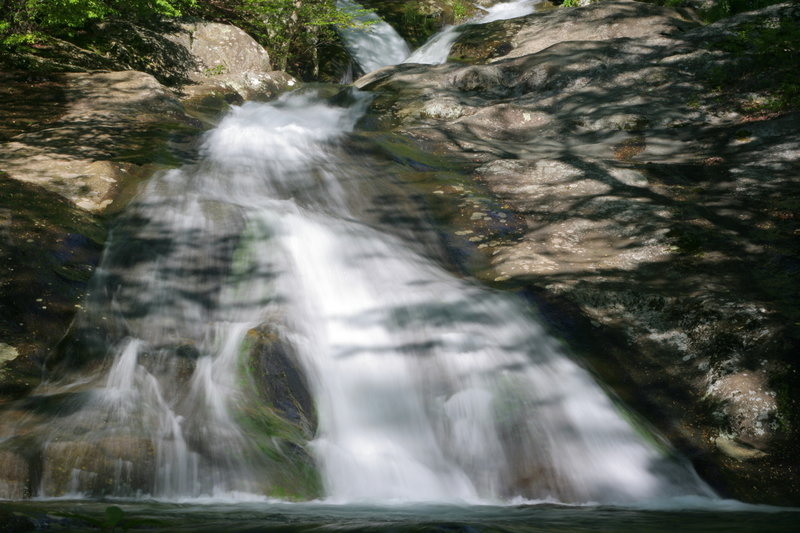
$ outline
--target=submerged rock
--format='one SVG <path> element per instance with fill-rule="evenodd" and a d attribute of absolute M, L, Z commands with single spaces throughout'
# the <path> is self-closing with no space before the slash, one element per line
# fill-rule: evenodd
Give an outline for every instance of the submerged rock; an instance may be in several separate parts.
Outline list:
<path fill-rule="evenodd" d="M 453 57 L 472 64 L 404 65 L 382 69 L 355 82 L 375 94 L 373 122 L 392 126 L 429 150 L 454 155 L 473 164 L 469 187 L 483 187 L 505 210 L 507 218 L 524 221 L 519 231 L 503 235 L 482 229 L 484 217 L 446 187 L 439 189 L 438 205 L 461 202 L 450 217 L 453 233 L 468 236 L 479 277 L 502 286 L 527 287 L 561 331 L 584 349 L 596 371 L 658 426 L 693 460 L 703 476 L 725 494 L 747 500 L 796 504 L 798 405 L 787 392 L 797 386 L 798 311 L 797 208 L 800 132 L 797 113 L 750 115 L 715 101 L 708 84 L 716 64 L 732 67 L 747 56 L 730 54 L 717 45 L 741 24 L 754 20 L 799 19 L 796 6 L 776 6 L 702 28 L 670 9 L 625 0 L 531 15 L 465 30 L 454 48 Z"/>
<path fill-rule="evenodd" d="M 12 499 L 16 500 L 25 498 L 30 496 L 30 473 L 27 461 L 19 455 L 9 451 L 0 451 L 0 488 L 0 499 Z"/>
<path fill-rule="evenodd" d="M 66 494 L 82 494 L 98 496 L 109 494 L 128 496 L 151 492 L 154 481 L 155 447 L 149 439 L 132 436 L 115 436 L 96 441 L 54 442 L 46 444 L 42 453 L 42 465 L 41 494 L 49 496 L 62 496 Z"/>

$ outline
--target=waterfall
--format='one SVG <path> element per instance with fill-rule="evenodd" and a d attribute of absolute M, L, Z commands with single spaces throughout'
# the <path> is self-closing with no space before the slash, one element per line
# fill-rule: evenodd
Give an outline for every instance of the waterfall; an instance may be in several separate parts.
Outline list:
<path fill-rule="evenodd" d="M 236 204 L 247 207 L 247 222 L 267 229 L 253 261 L 270 261 L 253 270 L 274 272 L 271 298 L 282 303 L 281 334 L 291 341 L 306 371 L 319 412 L 319 429 L 311 444 L 322 473 L 328 497 L 335 501 L 493 501 L 521 496 L 535 498 L 555 497 L 567 501 L 626 501 L 706 490 L 690 470 L 645 444 L 586 371 L 566 357 L 516 298 L 457 278 L 401 240 L 362 218 L 351 206 L 363 200 L 353 197 L 354 177 L 367 171 L 340 157 L 329 143 L 350 129 L 364 105 L 359 101 L 350 109 L 329 107 L 304 95 L 288 95 L 274 105 L 252 104 L 233 110 L 207 140 L 208 158 L 227 175 L 236 176 L 236 185 L 216 185 Z"/>
<path fill-rule="evenodd" d="M 407 63 L 434 64 L 441 64 L 446 62 L 453 44 L 460 34 L 461 26 L 447 26 L 403 61 Z M 497 4 L 487 9 L 485 14 L 467 22 L 469 24 L 483 24 L 494 21 L 520 17 L 534 12 L 535 6 L 542 0 L 514 0 Z"/>
<path fill-rule="evenodd" d="M 369 25 L 364 29 L 342 27 L 338 30 L 350 53 L 365 74 L 384 66 L 392 65 L 402 62 L 410 53 L 409 47 L 403 38 L 388 24 L 372 12 L 356 16 L 356 21 Z M 360 5 L 350 0 L 337 0 L 337 8 L 347 11 L 362 9 Z"/>
<path fill-rule="evenodd" d="M 451 274 L 414 237 L 402 236 L 370 212 L 384 186 L 368 163 L 349 156 L 342 143 L 368 107 L 367 95 L 352 92 L 348 105 L 332 105 L 314 92 L 301 90 L 269 103 L 250 102 L 233 108 L 205 139 L 198 161 L 151 179 L 113 232 L 78 329 L 94 342 L 106 344 L 107 358 L 90 377 L 46 384 L 37 395 L 58 399 L 65 410 L 50 420 L 37 413 L 25 432 L 42 436 L 41 496 L 82 495 L 146 496 L 173 500 L 219 495 L 235 499 L 284 494 L 308 481 L 302 477 L 312 461 L 319 470 L 326 498 L 333 502 L 375 501 L 496 503 L 525 499 L 556 499 L 567 502 L 626 502 L 687 494 L 712 495 L 688 464 L 647 443 L 585 369 L 566 356 L 520 299 Z M 259 382 L 251 373 L 254 345 L 261 336 L 268 338 L 272 358 L 285 347 L 285 358 L 299 365 L 316 408 L 318 423 L 313 436 L 291 428 L 311 424 L 292 405 L 285 409 L 294 422 L 282 427 L 274 405 L 255 404 Z"/>

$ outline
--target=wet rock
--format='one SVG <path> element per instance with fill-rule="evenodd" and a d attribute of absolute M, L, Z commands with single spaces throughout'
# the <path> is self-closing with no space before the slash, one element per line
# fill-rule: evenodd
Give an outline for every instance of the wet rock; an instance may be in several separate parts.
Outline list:
<path fill-rule="evenodd" d="M 745 445 L 725 436 L 720 436 L 715 439 L 715 444 L 722 452 L 730 457 L 739 461 L 747 461 L 755 459 L 760 459 L 766 455 L 764 452 Z"/>
<path fill-rule="evenodd" d="M 76 312 L 82 304 L 81 299 L 100 256 L 106 229 L 97 219 L 58 195 L 4 176 L 0 172 L 0 399 L 18 396 L 33 388 L 41 380 L 43 363 L 64 336 Z"/>
<path fill-rule="evenodd" d="M 290 345 L 273 326 L 265 325 L 248 332 L 247 339 L 249 355 L 245 373 L 248 387 L 247 400 L 240 408 L 239 420 L 251 443 L 255 445 L 257 452 L 253 461 L 264 469 L 262 490 L 267 494 L 287 499 L 309 500 L 318 497 L 322 494 L 321 480 L 308 446 L 316 431 L 316 412 L 306 375 L 293 354 Z"/>
<path fill-rule="evenodd" d="M 21 513 L 17 513 L 6 509 L 0 509 L 0 533 L 19 533 L 31 531 L 35 531 L 37 529 L 37 525 L 35 521 L 29 517 Z"/>
<path fill-rule="evenodd" d="M 433 152 L 452 154 L 473 165 L 466 185 L 482 187 L 504 208 L 507 217 L 523 222 L 516 232 L 504 237 L 482 233 L 483 211 L 465 204 L 463 216 L 449 217 L 458 238 L 484 260 L 466 260 L 487 283 L 527 288 L 546 308 L 560 334 L 582 345 L 596 371 L 656 424 L 693 460 L 702 474 L 725 494 L 751 500 L 796 504 L 798 403 L 787 392 L 797 386 L 798 296 L 797 202 L 800 143 L 797 112 L 751 117 L 714 102 L 706 80 L 714 64 L 734 65 L 744 57 L 728 55 L 709 43 L 720 42 L 747 21 L 799 17 L 793 6 L 778 6 L 701 28 L 667 8 L 630 2 L 602 2 L 589 7 L 542 13 L 465 31 L 457 46 L 468 63 L 428 66 L 402 65 L 376 71 L 355 84 L 376 93 L 373 108 L 379 119 Z M 442 101 L 459 114 L 422 112 Z M 493 35 L 510 46 L 481 48 Z"/>
<path fill-rule="evenodd" d="M 113 436 L 90 442 L 83 441 L 69 442 L 51 442 L 45 446 L 42 456 L 43 466 L 42 470 L 41 493 L 46 496 L 57 496 L 80 493 L 91 495 L 99 495 L 112 494 L 122 496 L 153 492 L 154 482 L 155 447 L 149 439 L 130 436 Z"/>
<path fill-rule="evenodd" d="M 274 406 L 287 420 L 294 424 L 298 424 L 309 438 L 316 433 L 316 411 L 305 375 L 294 355 L 290 351 L 290 346 L 275 330 L 261 328 L 250 332 L 249 338 L 253 344 L 252 351 L 253 356 L 252 365 L 253 376 L 257 386 L 264 396 L 267 403 Z"/>
<path fill-rule="evenodd" d="M 30 475 L 28 463 L 24 458 L 17 454 L 9 451 L 0 451 L 0 499 L 9 499 L 16 500 L 25 498 L 30 496 Z"/>

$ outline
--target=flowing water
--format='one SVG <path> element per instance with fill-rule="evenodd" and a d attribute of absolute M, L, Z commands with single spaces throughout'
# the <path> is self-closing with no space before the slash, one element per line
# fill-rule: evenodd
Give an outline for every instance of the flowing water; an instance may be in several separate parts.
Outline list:
<path fill-rule="evenodd" d="M 369 26 L 365 28 L 341 28 L 339 32 L 352 56 L 365 74 L 384 66 L 400 63 L 409 55 L 410 50 L 406 42 L 394 29 L 375 14 L 370 12 L 356 16 L 356 20 Z M 337 6 L 346 11 L 361 10 L 361 6 L 349 0 L 337 0 Z"/>
<path fill-rule="evenodd" d="M 432 64 L 441 64 L 446 62 L 451 48 L 458 36 L 463 25 L 452 25 L 446 27 L 404 60 L 407 63 Z M 487 9 L 485 13 L 466 22 L 470 24 L 483 24 L 495 21 L 515 18 L 533 13 L 541 0 L 515 0 L 499 3 Z"/>
<path fill-rule="evenodd" d="M 542 531 L 674 529 L 678 523 L 724 524 L 736 531 L 767 516 L 777 532 L 794 521 L 790 511 L 719 501 L 688 465 L 644 429 L 637 429 L 582 367 L 566 356 L 521 300 L 451 273 L 432 228 L 415 209 L 402 184 L 378 171 L 374 156 L 355 151 L 349 141 L 370 97 L 346 90 L 332 99 L 313 89 L 287 94 L 273 103 L 248 103 L 234 108 L 205 139 L 196 162 L 153 178 L 117 224 L 64 358 L 81 376 L 68 372 L 41 387 L 23 406 L 26 412 L 0 442 L 8 450 L 36 447 L 35 497 L 44 498 L 118 497 L 127 515 L 191 530 L 269 531 L 348 530 L 424 531 L 438 528 L 477 531 Z M 74 531 L 101 515 L 106 504 L 54 502 L 45 516 L 31 503 L 19 508 L 43 529 L 60 524 L 51 511 L 56 508 Z M 318 500 L 303 504 L 279 503 L 284 497 Z"/>

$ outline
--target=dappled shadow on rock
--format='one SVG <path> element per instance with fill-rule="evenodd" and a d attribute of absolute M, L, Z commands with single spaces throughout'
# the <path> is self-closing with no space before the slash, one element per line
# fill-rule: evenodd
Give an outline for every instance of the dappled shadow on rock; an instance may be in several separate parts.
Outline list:
<path fill-rule="evenodd" d="M 455 155 L 475 168 L 463 181 L 487 189 L 524 228 L 502 239 L 479 227 L 484 217 L 470 204 L 459 203 L 457 190 L 441 187 L 441 198 L 452 198 L 453 212 L 446 217 L 455 233 L 465 234 L 489 268 L 478 275 L 501 286 L 526 286 L 587 321 L 591 343 L 585 347 L 594 368 L 659 424 L 727 495 L 796 504 L 791 488 L 800 475 L 795 464 L 799 406 L 787 391 L 797 387 L 798 310 L 800 206 L 797 202 L 800 142 L 797 113 L 750 116 L 718 100 L 707 84 L 714 65 L 747 60 L 707 45 L 729 33 L 729 22 L 697 29 L 670 10 L 629 2 L 614 2 L 566 13 L 534 15 L 496 26 L 501 41 L 514 43 L 513 50 L 476 56 L 472 65 L 447 64 L 431 67 L 404 65 L 373 74 L 356 83 L 376 93 L 374 109 L 379 118 L 432 150 Z M 643 12 L 657 11 L 665 24 L 661 35 L 623 32 L 638 25 Z M 767 16 L 797 17 L 787 6 L 768 8 Z M 599 21 L 586 14 L 608 11 Z M 476 48 L 491 29 L 483 27 Z M 562 17 L 571 23 L 554 26 Z"/>
<path fill-rule="evenodd" d="M 3 332 L 0 342 L 9 355 L 0 364 L 0 398 L 19 395 L 34 387 L 41 378 L 41 364 L 64 335 L 75 314 L 90 278 L 99 259 L 105 234 L 105 227 L 93 217 L 70 205 L 66 200 L 44 190 L 12 180 L 0 173 L 0 268 L 2 275 L 0 282 L 0 328 Z"/>

